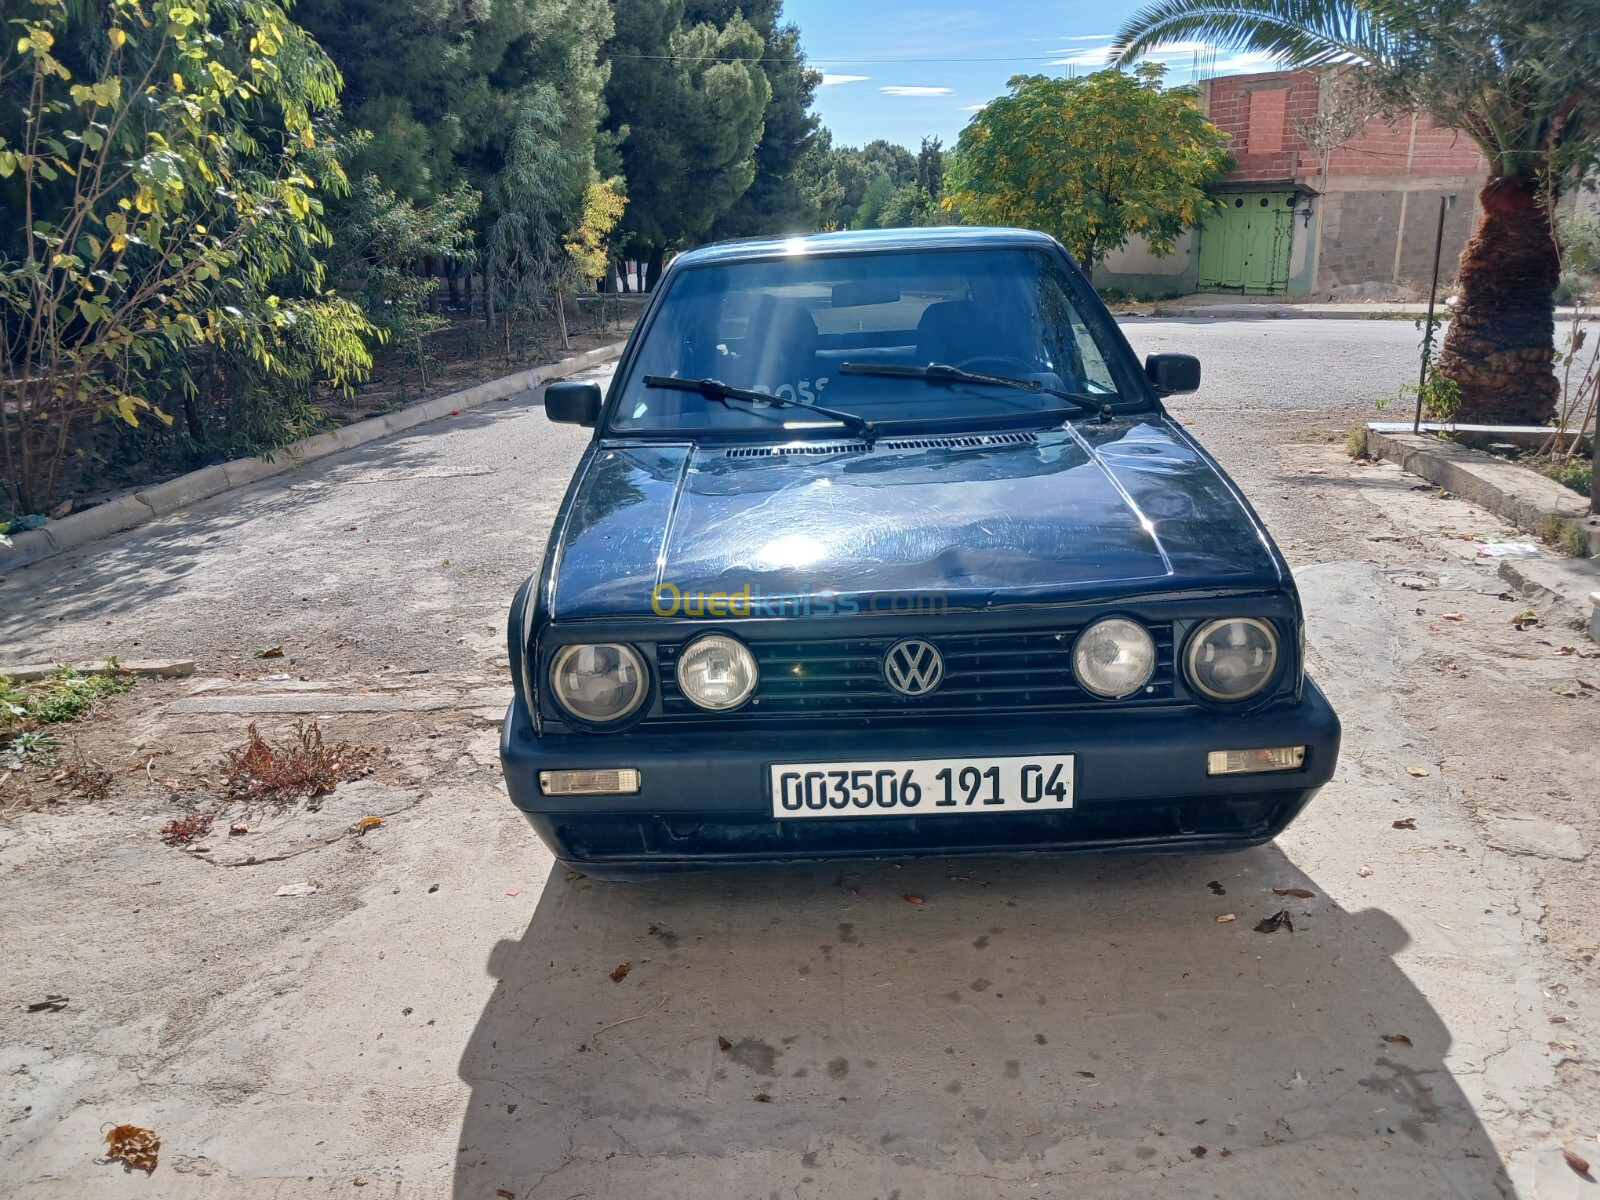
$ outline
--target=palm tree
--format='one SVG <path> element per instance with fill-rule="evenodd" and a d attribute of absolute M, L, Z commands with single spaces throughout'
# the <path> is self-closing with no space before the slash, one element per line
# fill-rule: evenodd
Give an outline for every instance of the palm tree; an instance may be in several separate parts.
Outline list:
<path fill-rule="evenodd" d="M 1292 68 L 1356 64 L 1352 75 L 1386 115 L 1421 111 L 1474 139 L 1489 162 L 1489 175 L 1480 193 L 1480 222 L 1460 257 L 1458 306 L 1434 369 L 1460 386 L 1463 418 L 1540 424 L 1551 418 L 1560 388 L 1554 373 L 1554 299 L 1560 256 L 1551 221 L 1556 198 L 1594 168 L 1600 140 L 1600 0 L 1261 0 L 1156 0 L 1132 16 L 1117 38 L 1115 54 L 1123 65 L 1165 42 L 1197 37 L 1227 47 L 1269 52 Z"/>

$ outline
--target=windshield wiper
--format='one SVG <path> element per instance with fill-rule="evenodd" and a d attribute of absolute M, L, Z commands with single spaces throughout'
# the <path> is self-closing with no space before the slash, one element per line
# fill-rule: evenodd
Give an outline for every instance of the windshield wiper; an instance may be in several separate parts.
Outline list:
<path fill-rule="evenodd" d="M 934 363 L 924 366 L 861 362 L 857 363 L 845 362 L 839 368 L 841 374 L 916 379 L 935 384 L 969 383 L 1004 387 L 1045 395 L 1068 402 L 1083 412 L 1098 412 L 1105 402 L 1103 397 L 1052 389 L 1035 380 L 965 371 L 949 365 Z"/>
<path fill-rule="evenodd" d="M 827 417 L 845 426 L 870 442 L 875 439 L 877 431 L 873 422 L 859 415 L 806 402 L 733 386 L 712 378 L 695 380 L 671 376 L 648 375 L 643 378 L 644 386 L 694 392 L 711 399 L 721 401 L 738 400 L 750 403 L 802 409 Z"/>

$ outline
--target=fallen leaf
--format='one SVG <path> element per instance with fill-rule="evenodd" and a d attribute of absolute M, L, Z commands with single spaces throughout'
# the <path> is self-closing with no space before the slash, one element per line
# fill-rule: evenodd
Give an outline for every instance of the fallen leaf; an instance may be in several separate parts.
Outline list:
<path fill-rule="evenodd" d="M 26 1012 L 53 1011 L 59 1011 L 66 1007 L 69 1001 L 68 996 L 53 994 L 47 994 L 42 1000 L 31 1003 L 26 1006 Z"/>
<path fill-rule="evenodd" d="M 254 651 L 254 657 L 258 659 L 272 659 L 284 657 L 284 649 L 282 643 L 268 648 Z"/>
<path fill-rule="evenodd" d="M 1590 1164 L 1587 1159 L 1570 1149 L 1563 1148 L 1563 1156 L 1568 1166 L 1576 1172 L 1582 1175 L 1587 1175 L 1590 1171 Z"/>
<path fill-rule="evenodd" d="M 1237 918 L 1235 913 L 1227 913 L 1219 915 L 1214 919 L 1215 923 L 1222 924 L 1234 922 Z"/>
<path fill-rule="evenodd" d="M 1493 780 L 1504 782 L 1508 780 L 1508 775 L 1497 773 L 1491 776 Z"/>
<path fill-rule="evenodd" d="M 1272 889 L 1275 895 L 1282 897 L 1286 896 L 1305 899 L 1314 898 L 1315 894 L 1311 891 L 1303 888 L 1293 887 L 1280 889 L 1276 888 Z"/>
<path fill-rule="evenodd" d="M 374 816 L 367 816 L 362 818 L 348 828 L 348 832 L 363 836 L 369 831 L 380 827 L 383 823 L 382 818 Z"/>
<path fill-rule="evenodd" d="M 249 831 L 247 826 L 242 824 L 230 825 L 229 832 L 229 836 L 242 836 L 248 834 Z"/>
<path fill-rule="evenodd" d="M 1096 1078 L 1095 1073 L 1089 1071 L 1081 1070 L 1076 1072 L 1077 1075 L 1084 1078 L 1092 1079 Z"/>
<path fill-rule="evenodd" d="M 520 894 L 520 889 L 514 888 L 507 889 L 505 894 L 509 897 L 514 898 Z"/>
<path fill-rule="evenodd" d="M 1464 614 L 1453 612 L 1441 613 L 1442 619 L 1458 622 L 1465 621 Z"/>
<path fill-rule="evenodd" d="M 1191 1154 L 1195 1159 L 1203 1158 L 1207 1155 L 1208 1151 L 1207 1147 L 1203 1145 L 1196 1145 L 1189 1150 Z"/>
<path fill-rule="evenodd" d="M 514 1192 L 505 1188 L 496 1188 L 495 1195 L 503 1200 L 517 1200 Z"/>
<path fill-rule="evenodd" d="M 154 1131 L 131 1124 L 122 1124 L 114 1127 L 104 1136 L 108 1147 L 107 1157 L 114 1160 L 119 1159 L 132 1169 L 153 1172 L 156 1167 L 161 1140 Z"/>
<path fill-rule="evenodd" d="M 1411 1040 L 1406 1034 L 1387 1034 L 1380 1035 L 1382 1040 L 1387 1043 L 1398 1044 L 1409 1046 L 1413 1045 Z"/>
<path fill-rule="evenodd" d="M 916 895 L 910 893 L 906 893 L 903 898 L 909 903 L 916 905 L 921 905 L 925 903 L 924 899 Z"/>
<path fill-rule="evenodd" d="M 752 1097 L 755 1102 L 764 1103 L 770 1103 L 771 1099 L 769 1093 L 761 1092 Z"/>
<path fill-rule="evenodd" d="M 720 1050 L 724 1052 L 731 1050 L 733 1044 L 730 1040 L 723 1036 L 719 1035 L 718 1042 Z"/>
<path fill-rule="evenodd" d="M 624 962 L 618 965 L 614 971 L 609 975 L 613 982 L 621 982 L 629 973 L 631 969 L 631 963 Z"/>
<path fill-rule="evenodd" d="M 1280 928 L 1285 928 L 1292 933 L 1294 929 L 1291 917 L 1287 909 L 1283 909 L 1261 920 L 1254 928 L 1255 932 L 1266 933 L 1274 933 Z"/>
<path fill-rule="evenodd" d="M 1398 830 L 1416 830 L 1416 817 L 1407 817 L 1394 820 L 1391 827 Z"/>
<path fill-rule="evenodd" d="M 411 1006 L 407 1006 L 402 1009 L 402 1016 L 408 1016 L 412 1014 L 414 1010 Z"/>
<path fill-rule="evenodd" d="M 1418 778 L 1430 777 L 1430 771 L 1424 768 L 1415 766 L 1408 766 L 1404 769 L 1408 775 Z"/>
<path fill-rule="evenodd" d="M 1214 895 L 1220 896 L 1226 894 L 1226 890 L 1219 881 L 1212 880 L 1207 885 Z"/>
<path fill-rule="evenodd" d="M 1220 1153 L 1219 1157 L 1225 1158 L 1231 1156 L 1232 1152 L 1231 1150 L 1224 1148 Z"/>

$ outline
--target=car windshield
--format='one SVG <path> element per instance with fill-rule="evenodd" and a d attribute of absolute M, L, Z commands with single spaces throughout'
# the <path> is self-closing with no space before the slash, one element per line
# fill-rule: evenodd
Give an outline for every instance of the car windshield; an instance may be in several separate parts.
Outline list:
<path fill-rule="evenodd" d="M 1117 374 L 1109 367 L 1114 352 L 1097 322 L 1085 317 L 1064 266 L 1044 250 L 997 248 L 803 257 L 690 267 L 675 273 L 631 364 L 609 428 L 621 432 L 761 429 L 838 432 L 841 422 L 798 405 L 816 405 L 883 425 L 1063 412 L 1062 392 L 1089 397 L 1091 409 L 1118 400 Z M 662 377 L 715 380 L 735 388 L 797 403 L 782 406 L 663 385 Z M 1035 390 L 915 371 L 934 364 L 1038 386 Z M 873 366 L 900 367 L 900 372 L 873 373 Z"/>

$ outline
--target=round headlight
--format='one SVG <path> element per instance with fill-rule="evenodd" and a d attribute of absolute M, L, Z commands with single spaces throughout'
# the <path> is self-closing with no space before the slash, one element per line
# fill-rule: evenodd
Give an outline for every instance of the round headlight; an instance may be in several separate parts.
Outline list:
<path fill-rule="evenodd" d="M 738 640 L 728 636 L 711 634 L 699 637 L 688 644 L 678 658 L 676 666 L 677 683 L 684 696 L 699 707 L 713 711 L 726 711 L 739 707 L 753 694 L 759 679 L 757 663 L 750 650 Z"/>
<path fill-rule="evenodd" d="M 1203 625 L 1191 639 L 1186 657 L 1187 673 L 1191 684 L 1204 695 L 1214 700 L 1237 701 L 1256 695 L 1269 683 L 1275 672 L 1278 656 L 1278 637 L 1270 623 L 1255 619 L 1237 618 L 1211 621 Z"/>
<path fill-rule="evenodd" d="M 565 645 L 556 652 L 550 671 L 552 689 L 561 706 L 581 721 L 603 724 L 619 721 L 634 713 L 645 700 L 649 690 L 649 674 L 641 655 L 632 647 L 623 643 Z"/>
<path fill-rule="evenodd" d="M 1073 665 L 1078 682 L 1087 690 L 1100 697 L 1111 699 L 1123 698 L 1136 692 L 1148 682 L 1155 668 L 1156 648 L 1151 635 L 1138 623 L 1122 618 L 1111 618 L 1095 622 L 1079 635 L 1073 650 Z"/>

